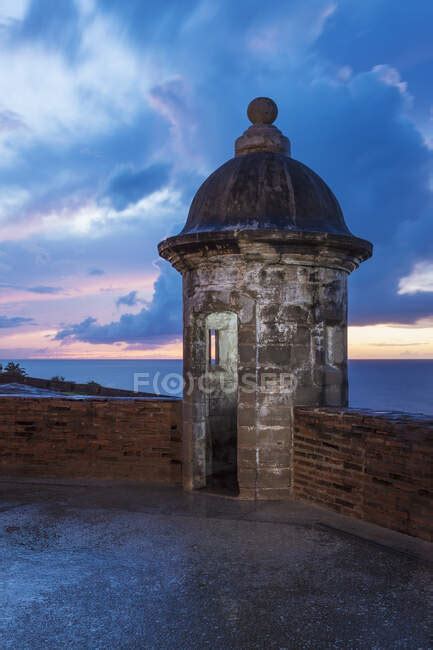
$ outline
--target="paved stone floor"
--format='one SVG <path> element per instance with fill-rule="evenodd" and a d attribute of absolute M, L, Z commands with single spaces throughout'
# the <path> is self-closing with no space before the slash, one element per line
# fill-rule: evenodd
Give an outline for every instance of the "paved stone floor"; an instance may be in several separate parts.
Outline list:
<path fill-rule="evenodd" d="M 433 648 L 433 636 L 428 608 L 432 598 L 433 578 L 429 544 L 364 523 L 348 519 L 301 503 L 251 503 L 202 494 L 187 495 L 177 489 L 102 482 L 0 480 L 0 648 L 13 650 L 64 648 L 102 649 L 133 648 L 277 648 L 281 649 L 360 648 Z"/>

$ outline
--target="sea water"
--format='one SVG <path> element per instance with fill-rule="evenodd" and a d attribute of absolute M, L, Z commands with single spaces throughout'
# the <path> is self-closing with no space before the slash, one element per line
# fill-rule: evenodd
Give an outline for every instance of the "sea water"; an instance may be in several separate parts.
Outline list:
<path fill-rule="evenodd" d="M 433 360 L 350 360 L 349 366 L 350 406 L 357 408 L 361 407 L 379 410 L 395 410 L 418 413 L 433 414 Z M 85 383 L 89 381 L 95 381 L 104 386 L 133 390 L 135 381 L 140 391 L 166 394 L 181 395 L 182 360 L 130 360 L 34 359 L 13 359 L 21 364 L 31 377 L 50 378 L 61 375 L 67 380 Z M 10 359 L 3 359 L 3 365 Z"/>

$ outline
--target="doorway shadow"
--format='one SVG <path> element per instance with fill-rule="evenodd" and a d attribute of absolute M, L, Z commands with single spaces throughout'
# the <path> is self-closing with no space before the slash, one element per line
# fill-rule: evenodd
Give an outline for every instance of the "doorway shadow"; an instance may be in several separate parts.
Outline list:
<path fill-rule="evenodd" d="M 211 494 L 217 494 L 217 495 L 234 497 L 239 496 L 239 490 L 236 472 L 234 471 L 224 471 L 208 476 L 207 478 L 206 487 L 202 488 L 202 490 Z"/>

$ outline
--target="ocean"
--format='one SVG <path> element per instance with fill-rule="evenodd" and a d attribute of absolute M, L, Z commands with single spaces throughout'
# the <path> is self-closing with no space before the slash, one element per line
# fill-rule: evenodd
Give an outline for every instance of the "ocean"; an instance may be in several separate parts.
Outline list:
<path fill-rule="evenodd" d="M 395 410 L 433 415 L 433 360 L 350 360 L 349 367 L 350 406 L 382 410 Z M 58 375 L 62 376 L 67 380 L 82 382 L 95 381 L 105 386 L 134 390 L 134 377 L 139 382 L 138 389 L 147 392 L 158 392 L 164 394 L 181 395 L 182 360 L 107 360 L 17 359 L 12 359 L 20 362 L 30 376 L 48 378 Z M 3 359 L 2 364 L 6 363 L 9 359 Z"/>

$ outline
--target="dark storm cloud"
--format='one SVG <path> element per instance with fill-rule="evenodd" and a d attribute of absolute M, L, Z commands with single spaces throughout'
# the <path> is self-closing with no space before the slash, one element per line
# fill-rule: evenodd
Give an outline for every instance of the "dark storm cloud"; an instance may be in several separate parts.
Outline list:
<path fill-rule="evenodd" d="M 327 28 L 319 37 L 316 47 L 322 57 L 339 65 L 350 65 L 356 73 L 385 62 L 397 68 L 408 82 L 417 104 L 430 106 L 432 97 L 431 84 L 426 84 L 426 79 L 430 77 L 433 57 L 433 44 L 431 36 L 431 27 L 433 23 L 433 3 L 426 1 L 417 3 L 417 10 L 410 10 L 406 2 L 391 2 L 381 0 L 377 2 L 359 2 L 359 0 L 346 0 L 339 4 L 337 9 L 328 22 Z"/>
<path fill-rule="evenodd" d="M 123 314 L 119 320 L 106 324 L 99 324 L 95 318 L 90 317 L 79 323 L 65 328 L 57 333 L 56 339 L 62 341 L 78 340 L 96 344 L 111 343 L 120 341 L 130 343 L 145 343 L 147 338 L 157 337 L 168 338 L 178 335 L 181 331 L 181 284 L 179 275 L 168 263 L 161 262 L 161 273 L 155 283 L 152 301 L 148 307 L 143 309 L 137 314 Z"/>
<path fill-rule="evenodd" d="M 94 19 L 108 19 L 137 63 L 137 90 L 146 76 L 142 63 L 149 60 L 160 76 L 137 101 L 138 108 L 126 117 L 112 108 L 113 92 L 98 97 L 98 106 L 107 104 L 113 121 L 103 131 L 84 135 L 74 122 L 67 142 L 40 137 L 26 143 L 25 155 L 16 156 L 13 166 L 2 168 L 2 185 L 25 188 L 30 195 L 24 207 L 8 203 L 7 218 L 27 224 L 48 214 L 64 215 L 65 237 L 34 236 L 29 244 L 0 242 L 0 265 L 23 286 L 53 286 L 60 274 L 78 274 L 84 269 L 104 269 L 107 273 L 149 271 L 156 254 L 156 245 L 176 223 L 185 220 L 189 201 L 205 175 L 232 155 L 233 140 L 248 126 L 244 109 L 253 95 L 272 95 L 280 107 L 278 126 L 292 139 L 293 155 L 314 169 L 328 182 L 341 202 L 349 226 L 356 235 L 373 240 L 375 257 L 350 276 L 350 319 L 353 324 L 388 322 L 410 323 L 433 314 L 433 292 L 398 294 L 400 278 L 410 275 L 416 263 L 433 260 L 432 154 L 419 124 L 427 124 L 433 99 L 432 86 L 424 81 L 433 75 L 431 32 L 433 5 L 425 0 L 418 3 L 416 11 L 404 3 L 312 0 L 274 3 L 272 9 L 258 0 L 231 2 L 168 2 L 154 5 L 138 0 L 106 0 L 86 16 L 78 13 L 78 3 L 56 3 L 34 0 L 24 20 L 12 28 L 14 47 L 45 47 L 68 63 L 64 71 L 78 74 L 80 62 L 88 63 L 89 48 L 81 49 L 84 27 Z M 179 333 L 181 300 L 179 276 L 165 271 L 157 283 L 153 302 L 138 314 L 127 314 L 105 326 L 98 322 L 96 309 L 91 318 L 58 332 L 59 340 L 78 339 L 95 342 L 129 341 L 132 345 L 160 331 Z M 182 212 L 167 214 L 156 223 L 127 221 L 96 225 L 88 237 L 67 232 L 69 214 L 92 200 L 98 208 L 105 200 L 118 212 L 169 183 L 182 193 Z M 18 112 L 4 115 L 9 130 L 22 119 Z"/>
<path fill-rule="evenodd" d="M 406 95 L 396 86 L 383 82 L 383 75 L 390 71 L 379 69 L 353 78 L 350 82 L 334 87 L 327 84 L 316 85 L 307 90 L 302 97 L 303 110 L 288 109 L 286 130 L 293 140 L 293 156 L 303 161 L 320 173 L 333 189 L 341 204 L 348 224 L 354 234 L 370 240 L 375 244 L 374 257 L 350 276 L 350 319 L 352 324 L 364 324 L 382 322 L 410 322 L 433 314 L 433 293 L 401 296 L 398 292 L 399 279 L 409 274 L 417 260 L 433 260 L 433 208 L 432 193 L 429 185 L 432 172 L 432 152 L 427 149 L 419 132 L 406 115 Z"/>
<path fill-rule="evenodd" d="M 116 171 L 109 180 L 104 196 L 109 198 L 116 210 L 122 210 L 130 204 L 138 202 L 139 200 L 161 188 L 168 181 L 170 169 L 169 165 L 164 165 L 160 164 L 151 166 L 145 169 L 137 170 L 130 167 L 122 168 Z"/>

